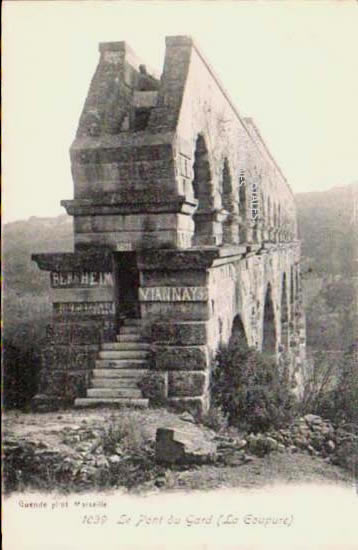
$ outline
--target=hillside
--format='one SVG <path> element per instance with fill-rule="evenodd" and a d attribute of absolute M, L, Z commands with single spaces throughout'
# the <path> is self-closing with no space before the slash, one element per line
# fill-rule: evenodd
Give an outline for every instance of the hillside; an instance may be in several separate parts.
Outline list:
<path fill-rule="evenodd" d="M 29 219 L 5 224 L 3 228 L 3 328 L 3 363 L 6 375 L 4 379 L 4 401 L 7 406 L 23 406 L 30 397 L 36 393 L 36 381 L 39 374 L 41 342 L 46 333 L 46 326 L 51 320 L 51 305 L 49 299 L 49 274 L 41 271 L 31 259 L 31 254 L 52 251 L 71 251 L 73 247 L 72 228 L 72 219 L 65 215 L 54 218 L 41 218 L 33 217 Z"/>
<path fill-rule="evenodd" d="M 72 218 L 66 215 L 62 215 L 54 218 L 44 218 L 32 217 L 28 219 L 5 224 L 3 228 L 3 266 L 4 288 L 5 292 L 12 291 L 19 293 L 40 293 L 48 290 L 48 274 L 40 271 L 37 266 L 31 259 L 32 253 L 69 251 L 73 251 Z"/>
<path fill-rule="evenodd" d="M 358 181 L 349 185 L 338 187 L 322 192 L 301 193 L 296 195 L 299 229 L 299 234 L 302 241 L 302 262 L 303 284 L 307 325 L 307 346 L 312 351 L 322 351 L 339 354 L 354 342 L 358 329 L 357 301 L 358 291 Z"/>
<path fill-rule="evenodd" d="M 305 265 L 314 276 L 335 275 L 355 275 L 358 267 L 358 181 L 349 185 L 333 188 L 327 191 L 301 193 L 295 194 L 298 216 L 299 236 L 302 241 L 302 255 L 305 261 Z"/>

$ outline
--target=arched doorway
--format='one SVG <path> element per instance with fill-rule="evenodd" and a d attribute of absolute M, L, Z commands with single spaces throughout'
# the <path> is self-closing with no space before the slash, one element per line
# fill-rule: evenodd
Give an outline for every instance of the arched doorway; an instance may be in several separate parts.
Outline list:
<path fill-rule="evenodd" d="M 263 322 L 263 332 L 262 351 L 269 354 L 276 354 L 276 346 L 277 338 L 276 334 L 275 321 L 274 308 L 272 298 L 272 291 L 270 282 L 267 287 L 265 299 L 264 311 Z"/>

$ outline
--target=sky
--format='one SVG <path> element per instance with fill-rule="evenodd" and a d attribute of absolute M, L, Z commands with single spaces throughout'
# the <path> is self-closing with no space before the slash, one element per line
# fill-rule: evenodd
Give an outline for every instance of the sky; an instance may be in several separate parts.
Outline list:
<path fill-rule="evenodd" d="M 249 2 L 201 1 L 159 2 L 138 0 L 130 2 L 65 2 L 4 1 L 3 10 L 3 221 L 8 222 L 35 216 L 54 216 L 65 212 L 59 201 L 73 198 L 73 186 L 70 169 L 69 152 L 89 86 L 99 58 L 98 42 L 126 40 L 144 62 L 161 73 L 164 56 L 165 36 L 185 34 L 194 38 L 242 115 L 253 117 L 271 152 L 287 178 L 294 192 L 319 191 L 358 181 L 358 3 L 354 1 L 293 1 Z"/>

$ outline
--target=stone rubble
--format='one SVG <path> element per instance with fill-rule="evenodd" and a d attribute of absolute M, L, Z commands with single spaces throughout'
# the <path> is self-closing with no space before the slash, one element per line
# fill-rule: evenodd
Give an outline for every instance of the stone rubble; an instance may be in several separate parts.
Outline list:
<path fill-rule="evenodd" d="M 182 429 L 166 427 L 157 429 L 156 441 L 147 441 L 144 448 L 134 454 L 123 448 L 120 441 L 111 448 L 107 448 L 103 442 L 101 429 L 89 429 L 84 425 L 64 428 L 61 432 L 63 445 L 53 448 L 43 441 L 32 438 L 17 437 L 12 433 L 8 433 L 3 439 L 4 475 L 5 489 L 9 491 L 30 485 L 40 488 L 59 486 L 63 488 L 90 489 L 97 487 L 128 487 L 138 485 L 141 480 L 145 483 L 156 483 L 170 464 L 188 467 L 210 463 L 234 467 L 255 461 L 271 453 L 290 453 L 305 452 L 314 457 L 321 457 L 328 463 L 351 469 L 358 451 L 358 438 L 351 425 L 334 426 L 328 421 L 315 415 L 307 415 L 298 419 L 288 428 L 268 432 L 264 434 L 248 434 L 244 436 L 222 435 L 203 428 L 190 422 Z"/>
<path fill-rule="evenodd" d="M 345 467 L 350 466 L 350 461 L 358 449 L 358 436 L 354 434 L 351 426 L 334 428 L 331 422 L 316 415 L 308 414 L 303 417 L 298 418 L 290 427 L 268 432 L 264 434 L 248 434 L 241 440 L 217 435 L 218 451 L 218 460 L 228 465 L 239 461 L 239 456 L 244 462 L 246 452 L 257 457 L 262 457 L 273 452 L 307 452 L 311 455 L 324 458 L 328 462 Z"/>

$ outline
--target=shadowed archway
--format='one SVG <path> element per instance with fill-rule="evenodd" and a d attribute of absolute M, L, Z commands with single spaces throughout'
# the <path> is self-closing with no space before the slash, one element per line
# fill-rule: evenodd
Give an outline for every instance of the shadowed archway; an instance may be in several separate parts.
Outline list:
<path fill-rule="evenodd" d="M 229 342 L 229 348 L 236 348 L 238 347 L 244 349 L 248 348 L 247 338 L 244 326 L 240 315 L 239 314 L 235 316 L 233 321 L 230 339 Z"/>
<path fill-rule="evenodd" d="M 199 135 L 196 142 L 193 170 L 194 174 L 193 185 L 194 198 L 198 200 L 198 208 L 193 218 L 194 222 L 194 244 L 206 244 L 207 239 L 209 243 L 212 236 L 212 231 L 207 221 L 207 214 L 211 211 L 213 201 L 212 192 L 212 179 L 209 160 L 207 147 L 203 136 Z"/>
<path fill-rule="evenodd" d="M 269 354 L 275 354 L 276 352 L 277 335 L 276 334 L 275 322 L 274 307 L 272 299 L 272 291 L 270 283 L 268 283 L 265 299 L 264 311 L 263 326 L 263 334 L 262 351 Z"/>
<path fill-rule="evenodd" d="M 289 337 L 288 322 L 289 316 L 288 309 L 287 292 L 286 273 L 284 273 L 282 278 L 281 301 L 281 344 L 284 348 L 285 351 L 287 351 L 289 346 Z"/>

